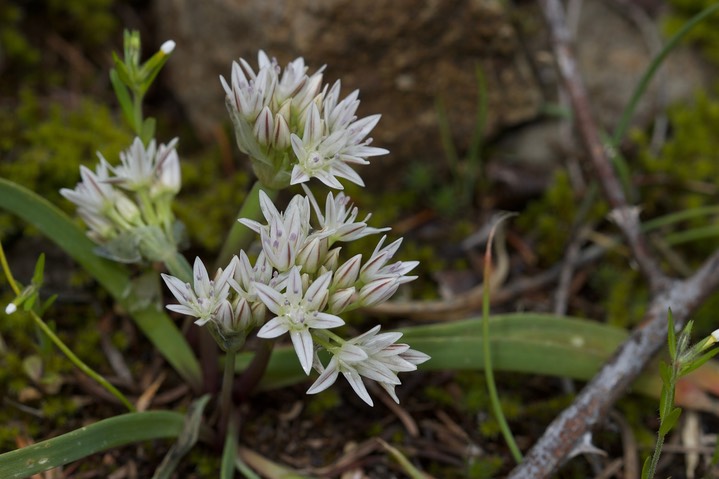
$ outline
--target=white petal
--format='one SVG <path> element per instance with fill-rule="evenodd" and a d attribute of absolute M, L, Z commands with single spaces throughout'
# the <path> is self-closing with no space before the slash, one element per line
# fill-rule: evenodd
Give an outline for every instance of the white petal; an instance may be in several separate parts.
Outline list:
<path fill-rule="evenodd" d="M 198 313 L 193 309 L 187 306 L 178 304 L 172 304 L 165 307 L 171 311 L 186 315 L 196 317 Z"/>
<path fill-rule="evenodd" d="M 291 302 L 296 303 L 302 298 L 303 287 L 302 286 L 302 280 L 297 266 L 293 266 L 289 273 L 285 295 Z"/>
<path fill-rule="evenodd" d="M 397 404 L 401 403 L 400 402 L 395 392 L 395 385 L 392 385 L 381 382 L 377 383 L 388 393 Z"/>
<path fill-rule="evenodd" d="M 308 326 L 315 329 L 329 329 L 341 326 L 345 324 L 343 320 L 337 316 L 326 313 L 316 312 L 318 313 L 313 313 L 311 317 L 307 321 Z"/>
<path fill-rule="evenodd" d="M 337 357 L 333 357 L 325 370 L 312 385 L 307 391 L 307 394 L 315 394 L 325 390 L 335 382 L 339 373 Z"/>
<path fill-rule="evenodd" d="M 345 343 L 342 347 L 340 354 L 342 361 L 351 362 L 358 362 L 366 360 L 368 357 L 367 353 L 360 347 L 356 345 L 349 343 Z"/>
<path fill-rule="evenodd" d="M 265 304 L 270 311 L 277 315 L 281 315 L 283 306 L 286 298 L 280 293 L 270 286 L 257 282 L 253 282 L 253 284 L 261 301 Z"/>
<path fill-rule="evenodd" d="M 290 336 L 297 355 L 301 365 L 305 373 L 309 374 L 312 366 L 313 344 L 311 333 L 308 330 L 304 329 L 299 331 L 290 331 Z"/>
<path fill-rule="evenodd" d="M 287 322 L 283 317 L 277 317 L 267 322 L 258 332 L 257 336 L 261 338 L 269 339 L 278 337 L 284 334 L 289 330 Z"/>
<path fill-rule="evenodd" d="M 188 284 L 173 276 L 162 273 L 161 272 L 161 276 L 172 293 L 178 301 L 184 303 L 194 298 L 194 294 Z"/>
<path fill-rule="evenodd" d="M 366 403 L 371 406 L 373 406 L 373 402 L 359 374 L 356 371 L 352 370 L 351 371 L 343 372 L 343 374 L 357 395 Z"/>
<path fill-rule="evenodd" d="M 307 308 L 314 310 L 319 310 L 326 297 L 329 293 L 328 288 L 330 284 L 332 276 L 332 272 L 328 271 L 314 281 L 307 290 L 304 298 L 307 302 Z"/>

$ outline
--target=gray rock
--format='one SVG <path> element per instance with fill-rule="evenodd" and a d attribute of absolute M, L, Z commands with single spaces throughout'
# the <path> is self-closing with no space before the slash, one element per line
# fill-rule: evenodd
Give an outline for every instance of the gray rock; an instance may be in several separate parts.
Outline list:
<path fill-rule="evenodd" d="M 481 67 L 487 82 L 489 113 L 485 134 L 489 135 L 537 116 L 541 102 L 541 95 L 525 54 L 504 8 L 498 0 L 449 1 L 387 0 L 223 0 L 205 1 L 183 0 L 156 0 L 159 34 L 178 43 L 168 66 L 168 81 L 199 132 L 206 135 L 220 124 L 228 121 L 218 75 L 229 76 L 231 62 L 242 56 L 254 64 L 258 48 L 276 57 L 282 66 L 297 56 L 303 56 L 312 70 L 327 63 L 325 78 L 329 83 L 341 78 L 344 95 L 359 87 L 361 101 L 359 116 L 382 112 L 383 118 L 373 133 L 374 145 L 389 148 L 392 154 L 372 162 L 380 171 L 412 161 L 442 161 L 443 153 L 438 131 L 436 99 L 441 96 L 447 110 L 458 149 L 463 150 L 469 144 L 476 117 L 477 93 L 476 65 Z"/>

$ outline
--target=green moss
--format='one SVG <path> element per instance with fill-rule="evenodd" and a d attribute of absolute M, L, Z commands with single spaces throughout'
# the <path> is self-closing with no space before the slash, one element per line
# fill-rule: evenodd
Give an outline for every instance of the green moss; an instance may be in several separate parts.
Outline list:
<path fill-rule="evenodd" d="M 523 212 L 517 217 L 515 224 L 527 237 L 533 240 L 535 251 L 542 266 L 553 265 L 563 257 L 568 239 L 566 234 L 571 231 L 577 215 L 580 202 L 573 190 L 567 172 L 559 169 L 555 174 L 551 184 L 542 197 L 531 202 Z M 586 219 L 591 220 L 601 218 L 606 214 L 607 209 L 604 203 L 596 202 Z"/>
<path fill-rule="evenodd" d="M 33 65 L 37 64 L 40 58 L 40 53 L 39 49 L 31 45 L 22 30 L 22 20 L 24 16 L 24 12 L 20 7 L 9 2 L 4 2 L 0 7 L 0 45 L 2 45 L 2 54 L 9 63 L 21 66 Z"/>
<path fill-rule="evenodd" d="M 185 224 L 192 244 L 210 251 L 218 251 L 222 244 L 229 230 L 237 219 L 237 214 L 249 188 L 250 179 L 247 173 L 240 171 L 228 176 L 222 169 L 222 164 L 218 150 L 209 150 L 195 158 L 183 158 L 182 168 L 183 182 L 182 190 L 174 205 L 177 216 Z"/>
<path fill-rule="evenodd" d="M 195 465 L 195 472 L 197 473 L 197 477 L 209 479 L 218 477 L 218 472 L 220 468 L 220 455 L 210 452 L 209 452 L 202 447 L 194 447 L 188 455 L 189 461 Z"/>
<path fill-rule="evenodd" d="M 109 37 L 118 31 L 118 18 L 111 10 L 115 0 L 47 0 L 48 15 L 54 20 L 53 27 L 76 40 L 85 46 L 91 46 L 100 45 L 108 41 Z"/>
<path fill-rule="evenodd" d="M 469 461 L 467 467 L 467 478 L 476 479 L 489 479 L 497 476 L 504 463 L 503 458 L 496 456 L 486 456 L 488 457 L 475 458 Z"/>
<path fill-rule="evenodd" d="M 638 168 L 646 179 L 646 185 L 642 190 L 642 216 L 645 220 L 665 214 L 716 204 L 716 192 L 719 187 L 719 137 L 716 133 L 719 123 L 719 101 L 706 93 L 698 93 L 690 106 L 678 105 L 669 110 L 669 120 L 672 127 L 672 134 L 658 154 L 653 154 L 648 147 L 648 134 L 642 132 L 634 133 L 633 138 L 638 146 Z M 689 246 L 680 248 L 689 260 L 698 260 L 708 255 L 716 247 L 716 237 L 692 242 Z M 654 234 L 660 237 L 675 232 L 681 232 L 705 226 L 713 221 L 711 217 L 701 216 L 665 227 Z"/>
<path fill-rule="evenodd" d="M 79 180 L 79 166 L 83 164 L 93 168 L 97 161 L 96 152 L 100 150 L 109 161 L 116 162 L 120 151 L 126 148 L 132 140 L 128 130 L 122 127 L 107 107 L 89 99 L 82 99 L 72 107 L 55 102 L 43 104 L 36 95 L 28 90 L 22 90 L 16 110 L 11 106 L 0 106 L 0 156 L 4 159 L 0 164 L 0 176 L 16 182 L 36 192 L 69 213 L 74 211 L 74 206 L 59 195 L 59 190 L 64 187 L 73 188 Z M 3 213 L 0 217 L 0 230 L 5 234 L 22 230 L 28 233 L 30 229 Z"/>
<path fill-rule="evenodd" d="M 603 301 L 606 314 L 606 322 L 611 325 L 628 328 L 637 324 L 642 318 L 649 299 L 647 290 L 643 280 L 638 271 L 621 267 L 615 259 L 610 257 L 607 261 L 602 263 L 590 278 L 590 283 L 593 290 L 603 293 Z"/>

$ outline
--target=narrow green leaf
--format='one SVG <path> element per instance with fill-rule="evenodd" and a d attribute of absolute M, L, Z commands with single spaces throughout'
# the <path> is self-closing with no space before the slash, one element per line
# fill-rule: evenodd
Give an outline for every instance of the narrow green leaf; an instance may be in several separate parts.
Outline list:
<path fill-rule="evenodd" d="M 31 191 L 4 178 L 0 178 L 0 208 L 15 214 L 38 229 L 60 247 L 91 275 L 128 311 L 138 326 L 164 357 L 191 386 L 198 391 L 201 386 L 201 372 L 199 363 L 184 337 L 169 317 L 155 303 L 137 308 L 137 302 L 131 292 L 130 274 L 126 268 L 102 258 L 93 253 L 94 245 L 69 217 L 48 201 Z"/>
<path fill-rule="evenodd" d="M 126 84 L 121 78 L 116 70 L 112 69 L 110 72 L 110 81 L 126 121 L 133 130 L 137 131 L 135 123 L 134 104 L 131 98 L 130 93 Z"/>
<path fill-rule="evenodd" d="M 238 471 L 247 479 L 263 479 L 246 465 L 238 455 L 235 459 L 235 465 Z"/>
<path fill-rule="evenodd" d="M 142 140 L 145 145 L 148 145 L 150 141 L 154 138 L 156 126 L 156 120 L 151 117 L 145 119 L 142 126 L 141 135 L 140 135 Z"/>
<path fill-rule="evenodd" d="M 42 317 L 45 313 L 52 305 L 56 300 L 58 296 L 57 294 L 53 294 L 45 300 L 41 306 L 40 306 L 38 314 Z"/>
<path fill-rule="evenodd" d="M 648 477 L 649 475 L 650 468 L 651 462 L 651 456 L 650 456 L 645 459 L 645 460 L 643 464 L 641 475 L 641 479 L 652 479 Z"/>
<path fill-rule="evenodd" d="M 662 383 L 667 387 L 671 387 L 671 368 L 665 361 L 660 361 L 659 366 L 659 370 L 660 378 L 662 379 Z"/>
<path fill-rule="evenodd" d="M 671 360 L 674 361 L 676 360 L 676 351 L 677 343 L 675 335 L 675 324 L 673 318 L 673 314 L 670 308 L 668 311 L 668 329 L 667 339 L 669 352 Z"/>
<path fill-rule="evenodd" d="M 427 477 L 424 473 L 415 467 L 407 458 L 404 454 L 396 448 L 392 446 L 380 438 L 378 439 L 380 443 L 400 465 L 409 478 L 414 479 L 426 479 Z"/>
<path fill-rule="evenodd" d="M 175 471 L 181 460 L 195 445 L 199 437 L 200 427 L 202 424 L 204 410 L 211 396 L 208 393 L 193 402 L 188 409 L 185 418 L 182 430 L 178 436 L 176 442 L 167 453 L 153 475 L 153 479 L 169 479 Z"/>
<path fill-rule="evenodd" d="M 239 455 L 242 461 L 256 471 L 259 471 L 262 476 L 271 479 L 312 479 L 312 477 L 303 475 L 285 466 L 276 463 L 268 459 L 252 450 L 240 446 L 239 451 Z"/>
<path fill-rule="evenodd" d="M 671 395 L 672 388 L 664 387 L 661 392 L 659 404 L 659 414 L 660 422 L 664 422 L 666 418 L 666 413 L 669 409 L 666 405 L 673 402 Z"/>
<path fill-rule="evenodd" d="M 679 373 L 679 377 L 682 377 L 690 373 L 698 368 L 704 364 L 718 353 L 719 353 L 719 349 L 716 348 L 709 351 L 695 359 L 688 364 L 682 365 Z"/>
<path fill-rule="evenodd" d="M 36 263 L 33 276 L 31 282 L 38 287 L 43 284 L 44 271 L 45 261 L 45 257 L 44 253 L 41 253 Z"/>
<path fill-rule="evenodd" d="M 618 145 L 624 136 L 630 124 L 637 106 L 641 98 L 648 87 L 654 75 L 668 55 L 679 43 L 688 32 L 719 9 L 719 4 L 715 3 L 709 6 L 697 14 L 684 24 L 681 29 L 673 35 L 659 53 L 652 60 L 638 83 L 615 128 L 612 140 L 613 145 Z"/>
<path fill-rule="evenodd" d="M 673 408 L 667 416 L 663 420 L 658 433 L 662 437 L 667 435 L 675 426 L 682 412 L 681 408 Z"/>
<path fill-rule="evenodd" d="M 237 452 L 237 435 L 238 433 L 234 417 L 232 418 L 229 425 L 223 448 L 220 467 L 220 479 L 233 479 L 236 466 Z"/>
<path fill-rule="evenodd" d="M 103 420 L 82 428 L 42 442 L 0 455 L 0 477 L 4 479 L 17 479 L 29 477 L 40 472 L 64 465 L 93 454 L 129 444 L 149 440 L 177 437 L 183 427 L 184 415 L 167 411 L 154 411 L 152 412 L 130 413 Z"/>
<path fill-rule="evenodd" d="M 591 378 L 606 360 L 628 336 L 627 330 L 584 319 L 529 313 L 491 316 L 489 321 L 492 334 L 490 341 L 494 369 L 499 370 L 568 377 L 587 380 Z M 430 355 L 432 359 L 420 366 L 420 370 L 479 370 L 484 368 L 481 323 L 476 317 L 465 320 L 406 328 L 399 330 L 405 334 L 401 341 L 407 343 L 413 348 Z M 307 380 L 291 347 L 275 347 L 260 387 L 266 389 L 281 387 Z M 236 365 L 239 372 L 248 365 L 252 357 L 249 353 L 238 354 Z"/>

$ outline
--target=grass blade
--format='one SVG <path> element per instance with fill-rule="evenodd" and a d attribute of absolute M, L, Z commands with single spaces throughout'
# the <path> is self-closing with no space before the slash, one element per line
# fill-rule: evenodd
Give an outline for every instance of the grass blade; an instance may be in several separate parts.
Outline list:
<path fill-rule="evenodd" d="M 36 444 L 0 455 L 0 476 L 4 479 L 16 479 L 28 477 L 53 468 L 61 466 L 96 453 L 129 444 L 148 440 L 177 437 L 183 428 L 184 418 L 183 414 L 166 411 L 151 411 L 153 412 L 130 413 L 103 420 L 82 428 Z"/>

